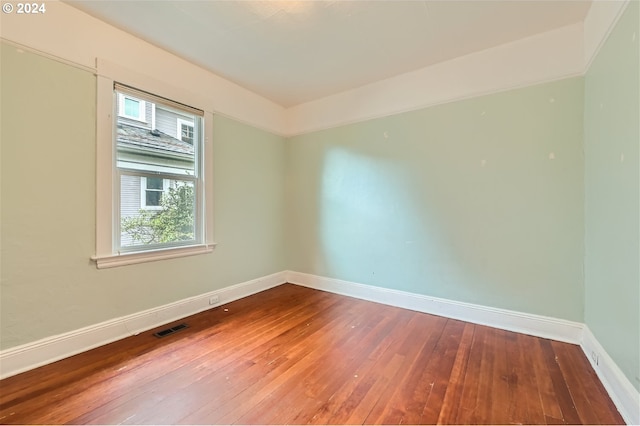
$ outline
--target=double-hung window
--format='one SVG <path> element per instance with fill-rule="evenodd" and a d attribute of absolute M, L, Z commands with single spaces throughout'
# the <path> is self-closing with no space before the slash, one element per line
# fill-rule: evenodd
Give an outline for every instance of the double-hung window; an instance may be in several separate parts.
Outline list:
<path fill-rule="evenodd" d="M 193 130 L 190 142 L 186 142 L 160 130 L 131 124 L 127 116 L 117 115 L 114 147 L 116 154 L 116 172 L 119 177 L 120 189 L 117 199 L 120 205 L 116 228 L 120 228 L 115 240 L 119 253 L 196 244 L 202 242 L 201 175 L 201 157 L 202 111 L 183 105 L 116 83 L 114 89 L 117 100 L 139 99 L 146 105 L 155 105 L 154 111 L 163 110 L 167 120 L 178 122 L 180 116 L 188 116 Z M 128 190 L 131 186 L 142 189 L 138 192 Z M 122 106 L 118 104 L 116 111 L 122 111 Z"/>
<path fill-rule="evenodd" d="M 99 268 L 210 252 L 214 244 L 211 239 L 211 163 L 205 160 L 210 154 L 210 135 L 211 123 L 207 122 L 207 114 L 201 109 L 110 78 L 99 78 L 98 91 L 98 186 L 97 249 L 94 258 Z M 209 122 L 212 116 L 208 113 Z"/>

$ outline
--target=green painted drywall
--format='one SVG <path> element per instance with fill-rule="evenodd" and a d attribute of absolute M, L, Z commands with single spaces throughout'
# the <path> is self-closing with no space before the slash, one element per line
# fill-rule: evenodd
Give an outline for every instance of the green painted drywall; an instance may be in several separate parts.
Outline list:
<path fill-rule="evenodd" d="M 640 3 L 631 1 L 587 72 L 585 85 L 585 323 L 634 386 L 640 391 L 640 169 L 639 165 L 640 155 L 640 28 Z"/>
<path fill-rule="evenodd" d="M 494 94 L 294 137 L 287 141 L 287 231 L 289 269 L 313 274 L 455 300 L 578 321 L 583 319 L 583 88 L 583 78 L 570 79 Z"/>
<path fill-rule="evenodd" d="M 284 270 L 283 231 L 284 139 L 220 116 L 214 118 L 214 217 L 217 248 L 210 254 L 98 271 L 89 258 L 95 251 L 95 162 L 96 78 L 90 73 L 29 52 L 21 52 L 11 45 L 1 44 L 1 223 L 2 241 L 0 303 L 1 311 L 0 348 L 4 349 L 165 304 Z"/>

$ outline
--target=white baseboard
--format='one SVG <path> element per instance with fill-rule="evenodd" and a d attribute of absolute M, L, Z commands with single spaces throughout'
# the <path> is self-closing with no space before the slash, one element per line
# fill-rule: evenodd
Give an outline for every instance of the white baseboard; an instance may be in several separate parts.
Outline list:
<path fill-rule="evenodd" d="M 626 423 L 630 425 L 640 425 L 640 392 L 638 392 L 606 351 L 591 332 L 587 325 L 584 325 L 582 338 L 580 344 L 581 347 L 601 381 Z"/>
<path fill-rule="evenodd" d="M 281 272 L 185 299 L 165 305 L 107 321 L 62 334 L 42 339 L 38 341 L 0 351 L 0 379 L 12 376 L 103 345 L 171 322 L 256 293 L 276 286 L 286 282 L 286 272 Z M 219 296 L 219 301 L 214 305 L 209 304 L 209 298 L 215 295 Z"/>
<path fill-rule="evenodd" d="M 580 345 L 620 413 L 627 424 L 640 425 L 640 395 L 593 335 L 585 324 L 566 320 L 471 304 L 406 292 L 291 271 L 287 271 L 286 276 L 288 282 L 316 289 L 398 307 L 521 333 Z M 598 356 L 597 366 L 591 355 L 594 350 Z"/>
<path fill-rule="evenodd" d="M 0 379 L 8 377 L 171 322 L 279 285 L 286 282 L 370 301 L 526 334 L 580 345 L 616 406 L 627 424 L 640 424 L 640 395 L 585 324 L 560 319 L 477 305 L 346 281 L 291 271 L 284 271 L 147 310 L 5 350 L 0 352 Z M 220 298 L 215 305 L 209 305 L 209 298 L 215 295 Z M 597 362 L 590 356 L 594 351 L 597 355 Z"/>
<path fill-rule="evenodd" d="M 580 342 L 583 324 L 566 320 L 467 303 L 423 295 L 317 276 L 309 274 L 287 271 L 287 281 L 291 283 L 384 304 L 469 322 L 560 341 L 576 344 Z"/>

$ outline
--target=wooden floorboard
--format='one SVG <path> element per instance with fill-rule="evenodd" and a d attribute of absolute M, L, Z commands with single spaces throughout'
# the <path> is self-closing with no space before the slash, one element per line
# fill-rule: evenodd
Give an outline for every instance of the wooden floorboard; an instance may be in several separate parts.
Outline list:
<path fill-rule="evenodd" d="M 0 381 L 0 424 L 18 424 L 624 424 L 620 416 L 579 346 L 500 330 L 332 294 L 290 284 L 286 284 L 181 320 L 190 327 L 158 340 L 149 331 L 25 373 Z"/>

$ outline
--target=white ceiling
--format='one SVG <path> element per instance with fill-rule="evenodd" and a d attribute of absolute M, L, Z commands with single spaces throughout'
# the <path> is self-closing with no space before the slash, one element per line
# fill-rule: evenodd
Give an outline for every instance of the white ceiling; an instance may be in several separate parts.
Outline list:
<path fill-rule="evenodd" d="M 134 1 L 70 0 L 66 3 L 205 68 L 285 107 L 289 107 L 421 68 L 436 63 L 550 30 L 583 21 L 590 6 L 590 1 L 509 0 L 495 1 L 263 1 Z"/>

